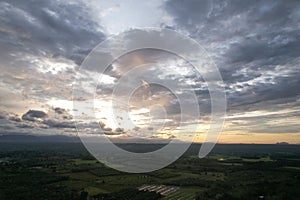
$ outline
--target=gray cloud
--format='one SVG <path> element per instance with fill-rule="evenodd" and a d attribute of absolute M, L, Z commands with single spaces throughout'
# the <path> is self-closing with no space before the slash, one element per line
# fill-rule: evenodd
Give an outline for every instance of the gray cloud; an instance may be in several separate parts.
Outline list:
<path fill-rule="evenodd" d="M 299 76 L 299 67 L 294 66 L 299 65 L 300 49 L 300 29 L 298 23 L 300 19 L 299 9 L 300 5 L 299 1 L 229 1 L 196 1 L 192 0 L 183 2 L 174 0 L 176 1 L 168 1 L 165 6 L 166 10 L 174 17 L 178 29 L 184 29 L 189 31 L 190 36 L 198 40 L 210 53 L 219 67 L 227 87 L 229 99 L 233 101 L 230 105 L 237 105 L 237 100 L 241 104 L 247 103 L 250 99 L 257 102 L 282 98 L 285 99 L 299 95 L 297 76 Z M 278 69 L 278 65 L 284 66 Z M 266 75 L 272 71 L 272 75 Z"/>
<path fill-rule="evenodd" d="M 42 56 L 46 54 L 52 55 L 54 58 L 62 56 L 72 60 L 79 64 L 87 53 L 104 38 L 104 34 L 100 30 L 99 22 L 93 20 L 86 3 L 81 2 L 65 3 L 61 1 L 38 1 L 23 2 L 21 1 L 1 1 L 1 7 L 2 9 L 0 13 L 1 18 L 0 23 L 0 30 L 2 47 L 1 54 L 7 57 L 7 50 L 13 52 L 16 56 L 17 52 Z"/>
<path fill-rule="evenodd" d="M 48 128 L 76 128 L 75 123 L 71 121 L 61 121 L 53 119 L 47 119 L 49 120 L 45 120 L 42 122 L 50 127 Z"/>
<path fill-rule="evenodd" d="M 165 2 L 164 8 L 173 19 L 174 23 L 165 25 L 175 30 L 187 33 L 205 47 L 219 68 L 224 80 L 228 99 L 228 114 L 232 115 L 254 111 L 278 111 L 286 109 L 290 109 L 293 115 L 280 114 L 261 118 L 242 118 L 231 121 L 233 126 L 237 122 L 237 128 L 244 126 L 237 121 L 242 120 L 251 133 L 296 133 L 299 127 L 292 123 L 286 130 L 283 122 L 275 127 L 269 120 L 282 117 L 287 119 L 299 117 L 300 77 L 299 67 L 300 63 L 300 4 L 298 0 L 278 1 L 247 1 L 228 0 L 224 1 L 173 0 Z M 29 1 L 5 0 L 0 3 L 0 69 L 2 70 L 0 86 L 13 94 L 18 94 L 18 101 L 11 103 L 11 99 L 17 99 L 6 95 L 2 99 L 2 108 L 14 107 L 25 110 L 38 103 L 43 104 L 49 100 L 56 99 L 69 99 L 71 95 L 71 85 L 74 79 L 74 71 L 94 46 L 105 39 L 103 29 L 98 21 L 92 16 L 89 5 L 80 1 L 65 2 L 56 0 L 52 1 Z M 170 61 L 182 71 L 191 68 L 185 67 L 186 63 L 179 65 L 175 58 L 167 54 L 149 49 L 144 51 L 133 52 L 127 56 L 123 56 L 107 69 L 105 74 L 117 79 L 131 67 L 151 61 L 155 61 L 157 65 L 155 69 L 142 76 L 145 81 L 150 80 L 157 81 L 163 84 L 172 83 L 179 91 L 186 82 L 191 82 L 199 101 L 200 110 L 205 119 L 209 117 L 210 109 L 209 93 L 203 79 L 193 71 L 181 77 L 163 69 L 161 63 Z M 69 131 L 75 128 L 68 110 L 60 108 L 54 108 L 46 112 L 35 110 L 30 110 L 21 117 L 11 113 L 0 112 L 1 128 L 9 132 L 17 132 L 17 130 L 37 132 L 46 131 Z M 158 103 L 164 103 L 169 119 L 179 120 L 180 108 L 179 103 L 172 98 L 168 99 L 167 103 L 156 97 L 164 94 L 159 86 L 152 85 L 151 98 L 156 99 Z M 131 47 L 143 43 L 149 33 L 134 29 L 134 35 L 124 36 Z M 85 123 L 86 128 L 101 127 L 106 135 L 126 135 L 121 128 L 113 130 L 102 122 L 93 124 Z M 101 84 L 97 89 L 99 99 L 104 100 L 113 90 L 113 84 Z M 88 90 L 95 80 L 91 77 L 99 63 L 95 62 L 90 67 L 82 79 L 87 79 Z M 147 102 L 141 103 L 139 98 L 149 94 L 144 89 L 136 92 L 136 99 L 132 98 L 135 108 L 142 108 Z M 194 124 L 195 120 L 188 117 L 184 124 Z M 175 40 L 171 40 L 173 46 L 182 47 L 183 43 L 178 44 Z M 135 78 L 130 76 L 133 80 L 128 81 L 126 86 L 130 87 Z M 165 123 L 171 127 L 176 125 L 173 121 Z M 83 96 L 89 99 L 89 90 Z M 105 59 L 112 57 L 108 52 Z M 142 132 L 141 129 L 135 128 L 136 132 Z"/>
<path fill-rule="evenodd" d="M 123 128 L 116 128 L 115 132 L 121 134 L 125 132 Z"/>
<path fill-rule="evenodd" d="M 300 62 L 300 28 L 299 24 L 300 18 L 300 4 L 298 0 L 284 1 L 279 0 L 273 1 L 238 1 L 234 0 L 218 1 L 204 1 L 190 0 L 186 1 L 174 0 L 176 1 L 166 1 L 165 8 L 175 21 L 174 29 L 186 32 L 204 46 L 219 68 L 223 78 L 227 92 L 228 106 L 228 115 L 241 113 L 249 111 L 279 111 L 283 109 L 289 109 L 294 112 L 296 118 L 300 116 L 299 111 L 300 105 L 298 100 L 300 96 L 299 82 L 300 72 L 299 68 Z M 261 122 L 266 116 L 257 120 L 255 118 L 247 119 L 246 128 L 240 129 L 239 126 L 235 127 L 241 131 L 252 130 L 249 132 L 266 133 L 299 133 L 299 127 L 294 124 L 287 125 L 283 123 L 277 126 Z M 205 88 L 197 91 L 198 96 L 201 101 L 199 107 L 209 111 L 207 104 L 201 96 L 207 94 Z M 284 118 L 288 121 L 293 116 L 286 116 L 279 113 L 279 117 Z M 252 122 L 259 126 L 251 125 Z M 193 79 L 197 81 L 197 76 Z M 272 114 L 271 118 L 276 117 Z"/>
<path fill-rule="evenodd" d="M 71 85 L 74 78 L 75 70 L 92 48 L 105 38 L 101 25 L 95 18 L 90 4 L 79 0 L 67 2 L 57 0 L 51 1 L 45 1 L 35 0 L 23 2 L 18 0 L 6 1 L 0 1 L 1 10 L 0 13 L 0 53 L 1 87 L 22 99 L 14 102 L 8 101 L 6 107 L 11 106 L 13 111 L 18 110 L 24 110 L 29 108 L 33 105 L 44 105 L 49 100 L 54 99 L 70 99 L 72 95 L 72 89 Z"/>
<path fill-rule="evenodd" d="M 11 116 L 10 115 L 9 120 L 16 122 L 21 122 L 21 119 L 19 117 L 15 116 Z"/>
<path fill-rule="evenodd" d="M 100 128 L 104 131 L 105 134 L 110 134 L 112 132 L 112 128 L 108 127 L 107 128 L 105 123 L 100 121 L 99 124 Z"/>
<path fill-rule="evenodd" d="M 23 115 L 22 114 L 22 119 L 27 121 L 31 121 L 33 122 L 38 120 L 43 119 L 47 117 L 47 114 L 45 112 L 36 110 L 30 110 L 27 112 Z"/>
<path fill-rule="evenodd" d="M 66 119 L 71 120 L 73 119 L 73 116 L 69 114 L 69 112 L 65 109 L 57 107 L 53 108 L 53 109 L 56 115 L 57 113 L 61 119 L 62 118 L 64 120 L 68 120 Z"/>

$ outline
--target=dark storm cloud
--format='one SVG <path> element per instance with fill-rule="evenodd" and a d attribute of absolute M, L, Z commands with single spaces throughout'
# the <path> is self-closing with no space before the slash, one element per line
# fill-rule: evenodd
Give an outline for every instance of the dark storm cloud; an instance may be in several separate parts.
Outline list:
<path fill-rule="evenodd" d="M 37 110 L 30 110 L 23 115 L 22 116 L 22 120 L 30 121 L 34 122 L 35 121 L 39 121 L 37 120 L 43 119 L 47 117 L 47 114 L 45 112 Z"/>
<path fill-rule="evenodd" d="M 79 2 L 67 3 L 63 1 L 42 1 L 38 0 L 34 1 L 1 1 L 0 24 L 1 46 L 0 52 L 1 58 L 5 58 L 4 60 L 9 60 L 8 52 L 15 54 L 21 53 L 30 54 L 37 56 L 47 54 L 53 57 L 64 57 L 72 60 L 79 64 L 92 47 L 99 43 L 104 38 L 104 34 L 98 30 L 100 27 L 97 21 L 92 20 L 91 14 L 89 12 L 90 10 L 85 3 Z"/>

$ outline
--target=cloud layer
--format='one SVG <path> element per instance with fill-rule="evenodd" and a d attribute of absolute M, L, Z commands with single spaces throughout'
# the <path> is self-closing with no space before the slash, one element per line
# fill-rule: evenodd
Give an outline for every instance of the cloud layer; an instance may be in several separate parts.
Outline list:
<path fill-rule="evenodd" d="M 21 1 L 14 0 L 0 2 L 0 67 L 1 73 L 0 89 L 1 97 L 0 110 L 1 134 L 13 133 L 34 134 L 43 132 L 47 133 L 74 134 L 75 128 L 71 115 L 74 111 L 71 104 L 72 88 L 76 72 L 86 55 L 100 42 L 108 38 L 111 30 L 115 31 L 145 26 L 166 27 L 191 37 L 202 45 L 217 65 L 223 78 L 227 95 L 228 107 L 227 120 L 224 131 L 224 142 L 240 134 L 258 137 L 264 137 L 287 134 L 287 140 L 294 142 L 292 138 L 288 138 L 293 133 L 295 143 L 300 142 L 299 122 L 300 113 L 300 4 L 298 0 L 280 1 L 238 1 L 232 0 L 218 1 L 176 0 L 160 2 L 156 1 L 146 4 L 136 2 L 128 4 L 119 2 L 112 4 L 96 1 L 88 3 L 78 0 L 66 1 Z M 161 81 L 166 84 L 171 83 L 178 88 L 187 83 L 193 87 L 198 99 L 202 117 L 199 121 L 187 117 L 185 123 L 187 127 L 198 123 L 208 123 L 210 114 L 210 102 L 208 90 L 202 78 L 184 62 L 165 53 L 151 50 L 146 50 L 132 53 L 115 61 L 105 73 L 105 82 L 96 88 L 96 95 L 101 105 L 96 106 L 100 120 L 93 124 L 82 119 L 87 132 L 95 126 L 100 126 L 108 136 L 125 135 L 127 127 L 112 126 L 109 118 L 110 114 L 106 104 L 117 82 L 127 70 L 136 65 L 144 64 L 154 60 L 157 64 L 140 72 L 147 72 L 139 82 L 144 88 L 137 90 L 132 102 L 134 116 L 142 119 L 139 124 L 147 124 L 149 113 L 143 110 L 149 102 L 163 104 L 167 114 L 166 129 L 173 130 L 178 124 L 180 109 L 176 98 L 157 85 L 147 85 L 147 79 Z M 76 99 L 81 102 L 89 101 L 94 91 L 92 84 L 99 80 L 94 67 L 85 71 L 81 78 L 86 84 L 83 93 L 86 99 Z M 132 132 L 141 136 L 152 134 L 153 137 L 162 137 L 161 133 L 153 133 L 156 128 L 152 123 L 149 127 L 133 127 Z M 134 45 L 141 40 L 146 33 L 136 30 L 136 37 L 126 39 L 128 45 Z M 131 17 L 130 13 L 147 7 L 152 9 L 157 8 L 156 14 L 146 11 L 145 13 L 135 12 L 141 20 Z M 166 114 L 157 110 L 153 113 L 160 115 Z M 172 70 L 179 71 L 181 76 L 174 74 Z M 166 70 L 165 65 L 171 66 L 171 70 Z M 208 128 L 204 124 L 201 133 Z M 170 134 L 164 136 L 172 138 L 176 136 Z M 185 44 L 179 44 L 174 41 L 174 45 L 182 46 Z M 117 122 L 121 121 L 121 115 Z"/>

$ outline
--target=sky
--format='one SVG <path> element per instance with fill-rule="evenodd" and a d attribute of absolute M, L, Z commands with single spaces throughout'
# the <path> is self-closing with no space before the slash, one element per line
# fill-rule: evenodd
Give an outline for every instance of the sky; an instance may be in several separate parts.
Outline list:
<path fill-rule="evenodd" d="M 76 0 L 66 1 L 58 0 L 48 1 L 36 0 L 20 1 L 12 0 L 6 1 L 0 0 L 0 23 L 0 135 L 52 135 L 59 134 L 73 136 L 77 134 L 73 115 L 79 110 L 73 107 L 72 88 L 76 75 L 83 61 L 93 48 L 111 36 L 130 30 L 144 35 L 143 28 L 150 27 L 167 28 L 194 39 L 203 47 L 213 60 L 222 75 L 227 99 L 227 113 L 223 130 L 219 139 L 219 143 L 275 143 L 279 142 L 300 143 L 300 2 L 296 0 L 237 1 L 233 0 L 218 1 L 176 0 L 164 0 L 142 1 L 136 0 L 102 1 L 94 0 L 90 1 Z M 187 116 L 183 122 L 183 130 L 189 139 L 196 125 L 197 142 L 201 142 L 205 137 L 209 122 L 210 114 L 209 94 L 204 81 L 186 61 L 162 51 L 148 49 L 130 53 L 116 60 L 104 74 L 100 84 L 95 88 L 89 87 L 99 80 L 94 68 L 86 69 L 80 78 L 86 82 L 85 93 L 87 98 L 75 100 L 87 110 L 82 113 L 80 124 L 85 128 L 86 134 L 95 134 L 90 130 L 99 125 L 103 130 L 99 135 L 122 141 L 145 139 L 153 141 L 160 141 L 183 138 L 177 134 L 180 109 L 176 96 L 168 88 L 153 84 L 149 84 L 147 78 L 153 77 L 157 80 L 180 87 L 185 83 L 193 86 L 197 97 L 202 116 L 197 119 Z M 116 116 L 112 109 L 111 94 L 116 84 L 129 69 L 140 64 L 139 74 L 147 74 L 141 79 L 130 73 L 128 87 L 136 81 L 141 84 L 132 94 L 129 113 L 124 113 L 120 108 Z M 85 103 L 93 100 L 94 107 L 84 107 Z M 89 112 L 95 113 L 96 120 L 90 120 Z M 146 65 L 151 60 L 157 60 L 156 64 Z M 126 40 L 133 43 L 137 38 L 133 37 Z"/>

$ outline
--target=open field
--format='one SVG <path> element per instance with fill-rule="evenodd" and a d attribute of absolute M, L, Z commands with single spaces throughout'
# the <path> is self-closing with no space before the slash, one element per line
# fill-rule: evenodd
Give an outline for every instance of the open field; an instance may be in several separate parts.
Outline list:
<path fill-rule="evenodd" d="M 0 199 L 110 199 L 175 199 L 189 200 L 196 199 L 257 199 L 260 195 L 267 199 L 300 199 L 300 193 L 298 189 L 300 185 L 300 147 L 295 145 L 283 146 L 269 145 L 263 146 L 248 145 L 240 147 L 244 152 L 234 150 L 233 145 L 217 146 L 208 157 L 201 159 L 197 157 L 197 146 L 193 146 L 178 160 L 166 168 L 149 173 L 139 174 L 132 174 L 120 172 L 107 167 L 90 156 L 80 144 L 54 144 L 35 145 L 1 144 L 0 150 Z M 131 145 L 137 152 L 142 147 Z"/>

